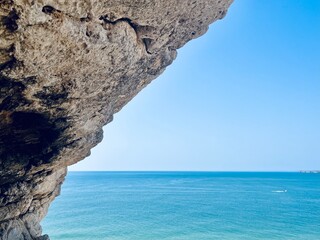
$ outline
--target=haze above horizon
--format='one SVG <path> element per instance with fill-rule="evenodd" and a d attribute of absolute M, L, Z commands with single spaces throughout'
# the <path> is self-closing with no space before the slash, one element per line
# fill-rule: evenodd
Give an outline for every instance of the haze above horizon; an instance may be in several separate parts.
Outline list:
<path fill-rule="evenodd" d="M 259 0 L 234 1 L 225 18 L 213 24 L 205 35 L 188 43 L 178 51 L 178 57 L 157 80 L 155 80 L 114 116 L 114 120 L 104 128 L 104 141 L 93 149 L 90 157 L 69 168 L 74 171 L 135 171 L 241 171 L 285 171 L 320 170 L 320 0 Z"/>

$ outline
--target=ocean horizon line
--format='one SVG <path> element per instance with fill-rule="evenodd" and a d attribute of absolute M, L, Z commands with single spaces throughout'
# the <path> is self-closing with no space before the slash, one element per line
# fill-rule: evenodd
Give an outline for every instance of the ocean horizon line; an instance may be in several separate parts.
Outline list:
<path fill-rule="evenodd" d="M 253 170 L 237 171 L 227 170 L 229 171 L 209 170 L 68 170 L 68 172 L 116 172 L 122 173 L 125 172 L 147 172 L 145 173 L 151 172 L 149 173 L 156 172 L 160 172 L 164 173 L 169 172 L 167 173 L 174 172 L 183 172 L 198 173 L 196 172 L 203 173 L 297 173 L 314 172 L 319 170 L 279 170 L 269 171 Z"/>

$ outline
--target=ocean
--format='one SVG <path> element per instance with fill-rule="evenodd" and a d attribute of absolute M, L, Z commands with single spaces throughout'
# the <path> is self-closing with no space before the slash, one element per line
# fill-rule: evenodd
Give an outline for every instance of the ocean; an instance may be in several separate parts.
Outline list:
<path fill-rule="evenodd" d="M 51 240 L 65 240 L 70 239 L 83 240 L 228 240 L 320 240 L 320 174 L 287 173 L 235 172 L 69 172 L 62 189 L 61 196 L 57 197 L 50 207 L 47 217 L 42 222 L 43 232 L 50 235 Z"/>

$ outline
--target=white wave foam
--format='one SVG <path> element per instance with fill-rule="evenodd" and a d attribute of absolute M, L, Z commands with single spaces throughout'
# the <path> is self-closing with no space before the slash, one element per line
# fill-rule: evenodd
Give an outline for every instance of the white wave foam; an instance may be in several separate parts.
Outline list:
<path fill-rule="evenodd" d="M 276 190 L 271 192 L 275 193 L 284 193 L 288 191 L 286 190 Z"/>

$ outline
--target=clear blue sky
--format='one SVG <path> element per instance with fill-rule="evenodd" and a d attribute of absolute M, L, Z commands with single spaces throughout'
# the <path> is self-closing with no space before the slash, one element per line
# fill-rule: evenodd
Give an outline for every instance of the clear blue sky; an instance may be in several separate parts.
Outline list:
<path fill-rule="evenodd" d="M 178 58 L 159 78 L 154 81 L 116 115 L 113 122 L 104 128 L 104 141 L 92 150 L 91 156 L 76 165 L 72 166 L 69 170 L 189 170 L 220 171 L 293 171 L 303 169 L 320 169 L 320 0 L 236 0 L 223 20 L 216 22 L 204 36 L 190 42 L 178 51 Z"/>

